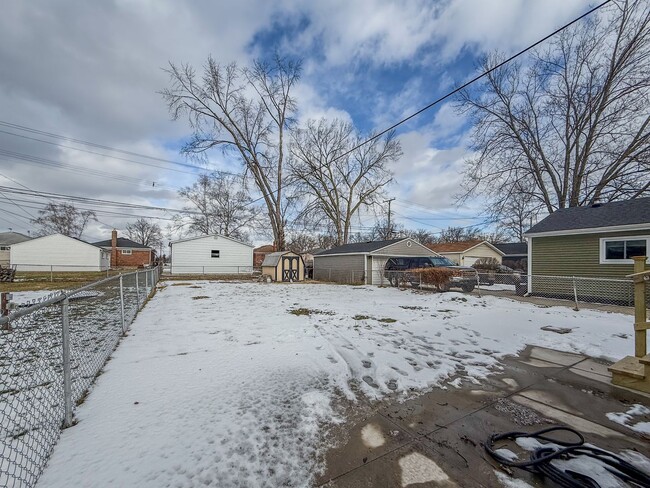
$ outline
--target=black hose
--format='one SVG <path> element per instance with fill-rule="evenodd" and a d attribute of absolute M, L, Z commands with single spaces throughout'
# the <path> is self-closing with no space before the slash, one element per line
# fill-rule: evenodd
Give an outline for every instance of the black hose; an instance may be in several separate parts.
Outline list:
<path fill-rule="evenodd" d="M 560 486 L 566 488 L 600 488 L 596 480 L 587 475 L 570 470 L 562 470 L 551 462 L 555 460 L 565 460 L 582 456 L 593 458 L 601 462 L 606 470 L 623 481 L 634 487 L 650 488 L 650 476 L 615 454 L 593 446 L 584 445 L 585 440 L 581 433 L 574 429 L 564 426 L 555 426 L 535 432 L 510 432 L 491 435 L 484 446 L 489 455 L 503 465 L 523 469 L 529 472 L 545 476 Z M 545 441 L 556 445 L 546 445 L 532 451 L 529 461 L 513 461 L 504 457 L 495 451 L 494 444 L 499 441 L 508 440 L 512 441 L 525 437 Z M 567 432 L 576 437 L 576 441 L 566 441 L 547 436 L 550 432 Z"/>

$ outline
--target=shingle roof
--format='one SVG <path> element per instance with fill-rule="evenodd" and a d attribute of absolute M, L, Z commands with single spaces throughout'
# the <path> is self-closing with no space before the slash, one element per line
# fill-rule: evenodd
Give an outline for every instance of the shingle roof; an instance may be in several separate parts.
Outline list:
<path fill-rule="evenodd" d="M 503 243 L 495 244 L 493 245 L 501 251 L 507 256 L 520 255 L 527 255 L 528 247 L 526 242 L 518 242 L 514 243 Z"/>
<path fill-rule="evenodd" d="M 574 207 L 563 209 L 559 209 L 532 227 L 526 234 L 533 234 L 547 232 L 554 232 L 616 226 L 640 224 L 650 224 L 650 197 L 608 203 L 597 206 L 583 207 Z"/>
<path fill-rule="evenodd" d="M 151 249 L 151 247 L 138 243 L 127 238 L 119 237 L 117 239 L 117 248 L 134 248 Z M 98 247 L 108 248 L 112 247 L 112 242 L 109 238 L 109 240 L 101 241 L 97 242 L 91 244 Z"/>
<path fill-rule="evenodd" d="M 289 251 L 281 251 L 277 252 L 267 253 L 262 264 L 263 267 L 270 266 L 276 266 L 280 260 L 283 255 L 290 253 Z"/>
<path fill-rule="evenodd" d="M 8 246 L 29 240 L 32 238 L 16 232 L 5 232 L 0 234 L 0 245 Z"/>
<path fill-rule="evenodd" d="M 397 239 L 379 241 L 372 241 L 347 244 L 320 252 L 316 255 L 320 256 L 332 254 L 359 254 L 371 252 L 407 239 L 408 238 L 399 238 Z"/>
<path fill-rule="evenodd" d="M 468 240 L 470 241 L 452 242 L 432 244 L 427 244 L 427 247 L 432 250 L 438 252 L 463 252 L 476 246 L 482 243 L 482 240 Z"/>

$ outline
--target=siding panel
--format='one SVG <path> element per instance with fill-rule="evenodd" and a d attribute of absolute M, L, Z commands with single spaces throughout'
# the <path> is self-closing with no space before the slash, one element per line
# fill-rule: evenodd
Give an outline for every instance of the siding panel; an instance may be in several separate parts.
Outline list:
<path fill-rule="evenodd" d="M 246 245 L 221 236 L 208 236 L 201 238 L 173 243 L 171 255 L 171 274 L 199 274 L 203 273 L 216 274 L 230 274 L 249 271 L 253 265 L 253 248 Z M 219 258 L 211 258 L 211 250 L 219 250 Z"/>
<path fill-rule="evenodd" d="M 352 255 L 330 256 L 314 256 L 314 279 L 321 281 L 330 281 L 342 283 L 356 283 L 365 281 L 365 256 L 361 254 L 350 254 Z"/>
<path fill-rule="evenodd" d="M 56 271 L 101 271 L 107 268 L 106 252 L 99 248 L 76 239 L 59 234 L 55 234 L 12 245 L 11 249 L 11 265 L 17 265 L 18 271 L 50 271 L 50 266 Z"/>

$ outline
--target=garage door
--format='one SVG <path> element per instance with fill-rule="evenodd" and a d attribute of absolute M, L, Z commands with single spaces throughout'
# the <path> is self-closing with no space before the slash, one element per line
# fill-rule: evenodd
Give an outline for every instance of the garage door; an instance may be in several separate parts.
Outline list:
<path fill-rule="evenodd" d="M 463 259 L 463 265 L 467 266 L 471 266 L 481 257 L 466 256 Z"/>

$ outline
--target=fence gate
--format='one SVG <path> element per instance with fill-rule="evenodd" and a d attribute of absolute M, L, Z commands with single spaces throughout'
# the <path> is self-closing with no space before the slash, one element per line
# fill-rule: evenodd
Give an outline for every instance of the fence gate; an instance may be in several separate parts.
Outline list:
<path fill-rule="evenodd" d="M 281 280 L 285 282 L 294 281 L 298 281 L 299 277 L 299 257 L 282 257 L 282 271 L 283 275 Z"/>

